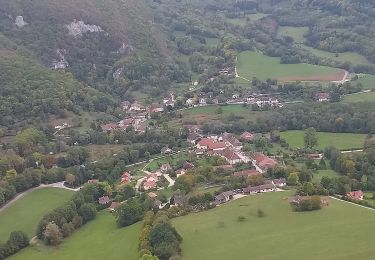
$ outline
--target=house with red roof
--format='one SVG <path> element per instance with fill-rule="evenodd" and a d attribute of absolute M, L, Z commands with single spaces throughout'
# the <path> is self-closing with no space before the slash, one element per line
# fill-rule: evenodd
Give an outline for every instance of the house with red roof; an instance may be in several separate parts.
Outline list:
<path fill-rule="evenodd" d="M 240 140 L 247 142 L 251 142 L 255 140 L 256 135 L 252 133 L 248 132 L 243 132 L 240 136 Z"/>
<path fill-rule="evenodd" d="M 346 196 L 348 198 L 353 200 L 357 200 L 359 201 L 363 200 L 364 195 L 363 191 L 359 190 L 357 191 L 352 191 L 347 193 Z"/>
<path fill-rule="evenodd" d="M 121 184 L 126 184 L 130 182 L 132 177 L 130 174 L 131 173 L 125 172 L 124 172 L 121 177 Z"/>
<path fill-rule="evenodd" d="M 149 179 L 145 182 L 144 182 L 143 186 L 144 190 L 146 190 L 153 189 L 157 187 L 157 184 L 155 180 L 153 179 Z"/>
<path fill-rule="evenodd" d="M 199 150 L 203 150 L 220 151 L 224 150 L 227 146 L 224 142 L 218 142 L 214 140 L 211 138 L 204 138 L 198 142 L 197 147 Z"/>
<path fill-rule="evenodd" d="M 232 165 L 234 164 L 241 163 L 242 161 L 241 157 L 235 152 L 233 150 L 229 149 L 224 149 L 226 150 L 222 151 L 221 155 L 228 163 Z"/>
<path fill-rule="evenodd" d="M 330 94 L 326 92 L 319 92 L 315 94 L 315 97 L 316 101 L 321 102 L 329 101 L 330 99 Z"/>
<path fill-rule="evenodd" d="M 268 169 L 273 168 L 279 163 L 277 161 L 261 153 L 256 153 L 253 157 L 253 163 L 256 163 L 254 164 L 262 170 L 265 171 Z"/>

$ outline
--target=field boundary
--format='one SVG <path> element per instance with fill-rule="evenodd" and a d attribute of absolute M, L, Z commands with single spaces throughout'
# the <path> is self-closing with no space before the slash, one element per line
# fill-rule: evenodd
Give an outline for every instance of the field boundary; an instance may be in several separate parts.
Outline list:
<path fill-rule="evenodd" d="M 373 208 L 368 207 L 358 204 L 348 201 L 343 200 L 332 196 L 328 196 L 331 198 L 335 200 L 343 202 L 357 206 L 363 208 L 370 210 L 375 211 L 375 209 Z"/>

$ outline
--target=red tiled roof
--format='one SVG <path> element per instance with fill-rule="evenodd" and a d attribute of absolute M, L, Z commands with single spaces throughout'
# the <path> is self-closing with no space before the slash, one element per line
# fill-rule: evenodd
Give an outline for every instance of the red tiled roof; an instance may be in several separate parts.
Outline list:
<path fill-rule="evenodd" d="M 244 140 L 248 140 L 250 141 L 254 139 L 255 137 L 255 135 L 249 132 L 243 132 L 240 137 L 240 138 Z"/>
<path fill-rule="evenodd" d="M 257 165 L 261 168 L 272 168 L 277 165 L 277 161 L 261 153 L 257 153 L 254 158 L 256 161 Z"/>
<path fill-rule="evenodd" d="M 359 199 L 357 200 L 363 199 L 364 193 L 360 190 L 356 191 L 353 191 L 346 194 L 347 197 L 354 199 Z"/>
<path fill-rule="evenodd" d="M 231 160 L 237 160 L 241 159 L 235 152 L 229 149 L 227 149 L 223 151 L 222 156 L 224 156 L 226 159 Z"/>
<path fill-rule="evenodd" d="M 107 196 L 103 196 L 101 197 L 100 197 L 98 201 L 100 205 L 104 205 L 109 203 L 110 201 L 109 197 Z"/>

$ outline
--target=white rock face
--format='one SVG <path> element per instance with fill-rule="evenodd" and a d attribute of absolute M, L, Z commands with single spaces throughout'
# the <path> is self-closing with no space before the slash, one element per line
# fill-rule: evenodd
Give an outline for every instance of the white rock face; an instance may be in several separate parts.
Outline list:
<path fill-rule="evenodd" d="M 15 25 L 20 28 L 21 28 L 27 25 L 28 24 L 24 21 L 23 16 L 17 16 L 15 20 Z"/>
<path fill-rule="evenodd" d="M 73 22 L 65 26 L 68 28 L 69 32 L 69 34 L 75 37 L 81 36 L 85 33 L 89 33 L 87 32 L 93 33 L 104 32 L 104 31 L 100 26 L 94 25 L 86 24 L 82 21 L 79 21 L 75 20 Z"/>
<path fill-rule="evenodd" d="M 117 53 L 120 54 L 128 54 L 134 51 L 134 49 L 132 45 L 128 44 L 127 44 L 123 42 L 121 47 L 118 49 Z"/>
<path fill-rule="evenodd" d="M 58 49 L 56 52 L 58 59 L 54 60 L 53 60 L 52 64 L 52 68 L 56 70 L 60 69 L 64 69 L 68 67 L 69 65 L 65 58 L 64 53 L 67 51 L 63 49 L 62 50 Z"/>
<path fill-rule="evenodd" d="M 122 68 L 120 68 L 116 70 L 113 74 L 114 75 L 112 75 L 115 80 L 119 79 L 120 78 L 122 73 L 124 69 Z"/>

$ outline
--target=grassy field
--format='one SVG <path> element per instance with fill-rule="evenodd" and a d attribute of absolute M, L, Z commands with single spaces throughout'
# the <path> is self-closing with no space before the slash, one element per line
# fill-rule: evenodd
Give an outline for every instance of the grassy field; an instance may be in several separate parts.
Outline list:
<path fill-rule="evenodd" d="M 178 118 L 173 120 L 169 122 L 169 126 L 173 126 L 175 127 L 180 126 L 184 122 L 194 122 L 198 124 L 202 124 L 210 122 L 217 122 L 230 123 L 229 118 L 231 114 L 240 117 L 234 121 L 249 121 L 254 122 L 257 118 L 265 116 L 273 112 L 271 111 L 253 111 L 248 107 L 244 107 L 241 105 L 221 105 L 223 106 L 215 105 L 211 105 L 209 106 L 195 107 L 181 111 L 182 118 Z M 222 110 L 222 114 L 217 113 L 219 106 Z"/>
<path fill-rule="evenodd" d="M 280 26 L 278 32 L 281 35 L 285 36 L 289 36 L 293 38 L 295 43 L 303 43 L 304 41 L 304 34 L 308 32 L 308 27 L 298 27 L 284 26 Z"/>
<path fill-rule="evenodd" d="M 229 203 L 220 207 L 204 212 L 181 217 L 173 220 L 174 225 L 183 238 L 182 247 L 183 260 L 208 259 L 222 260 L 229 259 L 261 259 L 265 260 L 278 259 L 338 259 L 343 260 L 348 259 L 366 259 L 375 252 L 372 242 L 375 238 L 375 232 L 367 232 L 375 228 L 374 218 L 375 212 L 348 203 L 330 200 L 329 206 L 319 211 L 302 213 L 293 212 L 286 198 L 294 192 L 278 192 L 246 197 Z M 262 218 L 255 217 L 258 207 L 265 212 L 266 216 Z M 246 221 L 242 222 L 236 220 L 240 216 L 246 217 Z"/>
<path fill-rule="evenodd" d="M 362 75 L 359 75 L 359 79 L 353 82 L 354 83 L 361 83 L 364 89 L 375 89 L 375 75 L 364 74 L 360 74 Z"/>
<path fill-rule="evenodd" d="M 168 162 L 172 165 L 171 166 L 175 165 L 178 162 L 176 161 L 182 160 L 180 159 L 186 160 L 188 157 L 187 153 L 180 153 L 173 155 L 169 156 L 159 159 L 154 160 L 151 162 L 146 166 L 146 170 L 150 171 L 154 171 L 160 168 L 161 165 Z"/>
<path fill-rule="evenodd" d="M 41 188 L 43 189 L 38 189 L 27 194 L 6 209 L 0 213 L 0 241 L 6 241 L 12 231 L 19 230 L 26 232 L 30 238 L 35 235 L 37 226 L 43 215 L 67 201 L 72 196 L 73 192 L 68 190 L 56 188 Z"/>
<path fill-rule="evenodd" d="M 27 248 L 9 259 L 18 260 L 16 259 L 30 259 L 47 260 L 51 259 L 58 260 L 87 260 L 85 259 L 98 260 L 105 259 L 118 260 L 123 259 L 134 260 L 138 259 L 138 238 L 141 227 L 141 223 L 136 224 L 128 227 L 119 229 L 116 225 L 115 220 L 111 214 L 105 211 L 98 214 L 97 218 L 93 221 L 84 226 L 78 231 L 77 231 L 69 238 L 64 241 L 59 247 L 53 248 L 48 248 L 44 246 L 35 247 L 35 246 Z"/>
<path fill-rule="evenodd" d="M 335 53 L 334 53 L 321 50 L 311 47 L 305 45 L 301 45 L 302 48 L 307 50 L 318 57 L 323 58 L 327 58 L 340 62 L 350 62 L 355 65 L 361 64 L 363 65 L 367 65 L 371 64 L 364 56 L 354 52 L 350 52 L 338 53 L 338 54 L 337 58 Z"/>
<path fill-rule="evenodd" d="M 371 91 L 373 92 L 357 94 L 346 96 L 345 97 L 343 101 L 349 103 L 366 102 L 375 102 L 375 91 Z"/>
<path fill-rule="evenodd" d="M 317 132 L 318 143 L 317 148 L 322 150 L 326 147 L 333 146 L 341 150 L 359 149 L 363 147 L 366 136 L 365 134 L 340 133 L 333 133 Z M 304 131 L 294 130 L 292 131 L 286 131 L 281 133 L 281 137 L 286 140 L 288 144 L 292 147 L 300 147 L 300 148 L 304 147 Z"/>
<path fill-rule="evenodd" d="M 334 177 L 338 177 L 339 175 L 338 173 L 331 169 L 326 169 L 328 170 L 318 170 L 316 174 L 315 172 L 313 176 L 313 181 L 318 182 L 320 182 L 321 178 L 325 176 L 328 177 L 332 178 Z M 327 164 L 329 163 L 327 162 L 326 162 Z M 318 161 L 317 163 L 319 163 Z M 329 167 L 328 165 L 327 167 Z"/>
<path fill-rule="evenodd" d="M 321 81 L 342 80 L 342 71 L 335 68 L 314 65 L 302 63 L 300 64 L 280 64 L 280 58 L 274 57 L 269 57 L 258 52 L 244 51 L 239 54 L 238 59 L 238 74 L 242 77 L 246 78 L 250 80 L 254 77 L 264 80 L 268 78 L 275 78 L 284 81 L 302 80 L 311 81 Z"/>
<path fill-rule="evenodd" d="M 115 154 L 122 152 L 125 146 L 123 145 L 119 145 L 107 144 L 105 145 L 88 145 L 87 147 L 89 151 L 90 155 L 90 160 L 93 161 L 99 160 L 105 158 L 111 157 Z"/>

